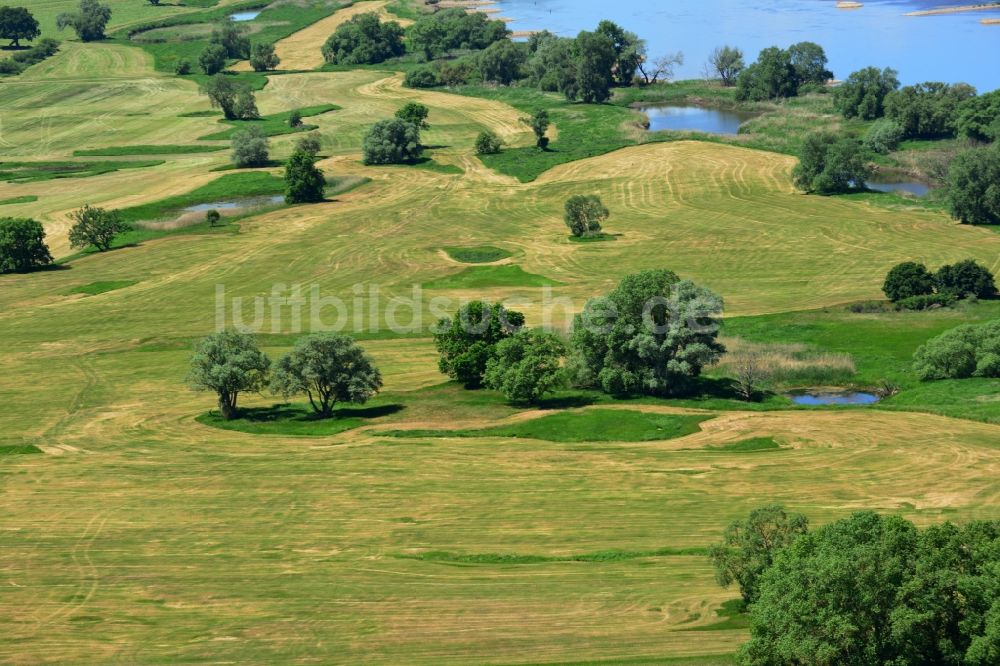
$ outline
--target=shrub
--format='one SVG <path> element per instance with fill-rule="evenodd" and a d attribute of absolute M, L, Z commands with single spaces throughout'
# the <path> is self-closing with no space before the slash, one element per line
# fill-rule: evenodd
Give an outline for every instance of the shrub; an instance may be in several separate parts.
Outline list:
<path fill-rule="evenodd" d="M 192 66 L 189 60 L 184 58 L 178 60 L 175 69 L 175 73 L 181 76 L 190 75 L 192 71 Z"/>
<path fill-rule="evenodd" d="M 954 295 L 948 294 L 927 294 L 908 297 L 895 302 L 895 306 L 897 310 L 920 311 L 942 307 L 949 307 L 955 304 L 957 299 Z"/>
<path fill-rule="evenodd" d="M 566 201 L 565 206 L 564 220 L 574 237 L 589 237 L 599 234 L 602 228 L 602 223 L 608 219 L 610 213 L 598 196 L 594 195 L 575 195 Z"/>
<path fill-rule="evenodd" d="M 291 396 L 305 393 L 315 413 L 325 417 L 331 416 L 335 405 L 339 403 L 364 404 L 378 393 L 382 386 L 382 377 L 374 362 L 350 336 L 327 333 L 309 335 L 300 340 L 292 351 L 285 355 L 276 363 L 271 384 L 272 391 L 283 395 L 286 399 Z"/>
<path fill-rule="evenodd" d="M 904 132 L 901 126 L 893 120 L 885 119 L 881 119 L 873 124 L 867 132 L 863 141 L 863 146 L 870 151 L 880 154 L 886 154 L 895 150 L 898 146 L 903 137 Z"/>
<path fill-rule="evenodd" d="M 14 218 L 0 218 L 0 273 L 19 272 L 27 272 L 39 267 L 50 264 L 53 260 L 45 241 L 45 232 L 43 226 L 38 222 L 32 219 Z"/>
<path fill-rule="evenodd" d="M 935 279 L 938 290 L 943 293 L 950 294 L 958 298 L 963 298 L 971 295 L 977 298 L 993 298 L 997 293 L 994 275 L 986 267 L 979 264 L 973 260 L 969 259 L 952 265 L 943 266 L 935 275 Z"/>
<path fill-rule="evenodd" d="M 486 387 L 499 391 L 510 401 L 516 403 L 535 403 L 545 394 L 552 391 L 559 385 L 561 377 L 561 360 L 565 353 L 565 346 L 555 335 L 539 331 L 521 331 L 510 337 L 502 340 L 497 344 L 492 356 L 487 362 L 483 382 Z"/>
<path fill-rule="evenodd" d="M 584 310 L 575 320 L 572 341 L 573 365 L 576 382 L 580 385 L 594 387 L 615 396 L 644 395 L 676 395 L 689 391 L 702 369 L 718 362 L 726 348 L 717 341 L 719 320 L 723 304 L 719 296 L 666 270 L 653 270 L 625 277 L 616 289 L 607 296 L 589 301 Z"/>
<path fill-rule="evenodd" d="M 267 166 L 269 158 L 269 146 L 268 139 L 263 130 L 253 124 L 232 134 L 232 163 L 239 168 Z"/>
<path fill-rule="evenodd" d="M 475 61 L 469 58 L 455 60 L 442 62 L 437 77 L 439 85 L 448 86 L 460 86 L 470 83 L 475 78 L 479 77 L 479 73 Z"/>
<path fill-rule="evenodd" d="M 850 304 L 847 306 L 847 310 L 852 313 L 858 314 L 881 313 L 887 312 L 891 309 L 882 301 L 869 300 Z"/>
<path fill-rule="evenodd" d="M 440 356 L 439 367 L 442 373 L 461 383 L 468 389 L 476 389 L 482 386 L 488 363 L 499 343 L 517 333 L 524 325 L 524 316 L 520 312 L 510 311 L 498 303 L 491 305 L 481 301 L 474 301 L 461 307 L 454 318 L 444 318 L 438 322 L 434 335 L 435 344 Z"/>
<path fill-rule="evenodd" d="M 72 248 L 85 248 L 89 246 L 95 246 L 101 253 L 109 250 L 116 236 L 133 228 L 122 220 L 118 211 L 108 211 L 102 208 L 86 206 L 70 214 L 74 223 L 69 232 L 69 240 Z"/>
<path fill-rule="evenodd" d="M 914 358 L 914 370 L 922 380 L 964 379 L 975 376 L 994 378 L 1000 377 L 1000 320 L 995 320 L 982 325 L 967 325 L 958 327 L 930 340 L 916 351 Z"/>
<path fill-rule="evenodd" d="M 410 162 L 420 158 L 423 148 L 420 144 L 419 129 L 411 123 L 398 119 L 382 120 L 374 125 L 364 139 L 363 148 L 363 160 L 366 165 L 400 164 Z"/>
<path fill-rule="evenodd" d="M 394 22 L 381 23 L 376 13 L 370 12 L 355 16 L 349 21 L 340 25 L 322 46 L 322 51 L 325 61 L 332 64 L 344 64 L 348 65 L 380 63 L 390 58 L 403 55 L 405 49 L 402 38 L 404 33 L 399 24 Z"/>
<path fill-rule="evenodd" d="M 214 391 L 217 395 L 220 412 L 227 421 L 238 417 L 237 401 L 240 393 L 260 390 L 266 386 L 271 361 L 258 347 L 254 336 L 233 331 L 224 331 L 208 336 L 199 342 L 191 359 L 191 366 L 188 376 L 188 383 L 195 390 Z"/>
<path fill-rule="evenodd" d="M 497 154 L 501 152 L 502 145 L 502 141 L 496 134 L 489 130 L 485 130 L 479 134 L 475 142 L 475 151 L 477 155 L 486 155 Z"/>
<path fill-rule="evenodd" d="M 914 262 L 903 262 L 893 267 L 888 273 L 884 282 L 883 291 L 890 300 L 895 302 L 916 296 L 922 296 L 932 294 L 935 289 L 935 278 L 924 265 Z"/>
<path fill-rule="evenodd" d="M 411 88 L 422 88 L 424 89 L 437 87 L 441 84 L 436 71 L 432 66 L 423 66 L 412 69 L 407 72 L 404 79 L 404 86 Z"/>

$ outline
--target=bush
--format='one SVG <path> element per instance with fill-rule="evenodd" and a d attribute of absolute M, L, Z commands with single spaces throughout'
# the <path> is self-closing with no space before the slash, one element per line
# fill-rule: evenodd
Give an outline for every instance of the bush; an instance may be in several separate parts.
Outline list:
<path fill-rule="evenodd" d="M 175 73 L 181 76 L 190 75 L 192 71 L 192 66 L 189 60 L 184 58 L 178 60 L 175 69 Z"/>
<path fill-rule="evenodd" d="M 426 89 L 440 86 L 441 82 L 435 69 L 430 66 L 424 66 L 412 69 L 407 72 L 404 79 L 404 85 L 409 88 Z"/>
<path fill-rule="evenodd" d="M 885 302 L 881 301 L 870 300 L 860 302 L 852 303 L 847 306 L 848 311 L 855 314 L 871 314 L 888 312 L 890 309 Z"/>
<path fill-rule="evenodd" d="M 722 299 L 710 291 L 665 270 L 654 270 L 628 276 L 607 296 L 589 301 L 574 323 L 571 364 L 578 385 L 597 388 L 613 396 L 648 395 L 666 396 L 682 394 L 690 390 L 703 368 L 717 363 L 726 349 L 717 341 Z"/>
<path fill-rule="evenodd" d="M 296 128 L 302 125 L 302 115 L 300 110 L 296 109 L 290 112 L 288 120 L 288 126 L 291 128 Z"/>
<path fill-rule="evenodd" d="M 924 265 L 914 262 L 903 262 L 892 268 L 888 273 L 884 282 L 883 291 L 890 300 L 895 302 L 916 296 L 922 296 L 933 294 L 936 286 L 934 277 Z"/>
<path fill-rule="evenodd" d="M 340 25 L 322 46 L 322 53 L 327 63 L 352 65 L 363 64 L 376 64 L 404 54 L 405 48 L 402 40 L 404 32 L 398 23 L 392 22 L 381 23 L 376 13 L 371 12 L 355 16 L 349 21 Z"/>
<path fill-rule="evenodd" d="M 420 144 L 419 129 L 411 123 L 396 118 L 377 122 L 365 137 L 363 145 L 363 160 L 365 164 L 370 165 L 401 164 L 414 161 L 421 157 L 423 148 Z"/>
<path fill-rule="evenodd" d="M 481 301 L 474 301 L 461 307 L 454 318 L 446 318 L 439 321 L 434 334 L 435 345 L 440 355 L 439 366 L 441 372 L 461 383 L 468 389 L 481 388 L 487 369 L 488 361 L 493 357 L 496 346 L 502 341 L 516 334 L 524 325 L 524 316 L 521 312 L 510 311 L 498 303 L 492 305 Z"/>
<path fill-rule="evenodd" d="M 863 145 L 866 149 L 879 154 L 886 154 L 895 150 L 903 138 L 904 133 L 902 127 L 893 120 L 881 119 L 873 124 L 867 132 L 863 141 Z"/>
<path fill-rule="evenodd" d="M 477 155 L 488 155 L 500 153 L 502 148 L 502 141 L 496 134 L 491 131 L 487 130 L 479 134 L 475 142 L 475 151 Z"/>
<path fill-rule="evenodd" d="M 939 292 L 952 295 L 958 298 L 963 298 L 971 295 L 977 298 L 987 299 L 996 296 L 997 290 L 993 274 L 985 267 L 970 259 L 951 265 L 944 266 L 936 273 L 935 280 Z"/>
<path fill-rule="evenodd" d="M 904 311 L 921 311 L 943 307 L 949 307 L 955 304 L 957 299 L 954 295 L 948 294 L 929 294 L 908 297 L 901 299 L 894 304 L 897 310 Z"/>
<path fill-rule="evenodd" d="M 267 166 L 269 158 L 269 145 L 268 138 L 262 130 L 254 124 L 233 133 L 231 142 L 232 148 L 232 163 L 240 168 Z"/>
<path fill-rule="evenodd" d="M 570 229 L 573 236 L 578 237 L 591 237 L 601 233 L 602 223 L 608 219 L 610 213 L 598 196 L 594 195 L 575 195 L 566 201 L 565 205 L 564 220 L 566 224 Z"/>
<path fill-rule="evenodd" d="M 922 380 L 964 379 L 975 376 L 993 378 L 1000 378 L 1000 320 L 995 320 L 985 324 L 976 326 L 972 325 L 960 326 L 932 339 L 918 349 L 914 356 L 914 370 Z"/>
<path fill-rule="evenodd" d="M 471 83 L 474 79 L 481 78 L 475 61 L 470 58 L 464 58 L 461 59 L 442 62 L 437 76 L 438 84 L 445 86 L 459 86 Z"/>
<path fill-rule="evenodd" d="M 0 218 L 0 273 L 16 272 L 23 273 L 51 263 L 53 259 L 45 242 L 45 232 L 43 226 L 35 220 L 19 218 Z"/>

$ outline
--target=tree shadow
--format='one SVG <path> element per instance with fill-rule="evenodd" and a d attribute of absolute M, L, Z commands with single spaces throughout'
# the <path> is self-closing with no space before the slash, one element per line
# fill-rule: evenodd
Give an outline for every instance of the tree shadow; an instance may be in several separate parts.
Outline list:
<path fill-rule="evenodd" d="M 540 399 L 534 405 L 535 408 L 542 410 L 561 410 L 586 407 L 594 404 L 598 401 L 596 396 L 584 394 L 572 394 L 570 395 L 558 395 L 553 397 Z"/>

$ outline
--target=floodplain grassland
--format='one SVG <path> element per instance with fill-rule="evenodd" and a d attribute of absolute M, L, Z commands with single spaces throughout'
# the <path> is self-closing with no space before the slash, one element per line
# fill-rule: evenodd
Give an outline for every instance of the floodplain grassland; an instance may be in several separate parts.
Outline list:
<path fill-rule="evenodd" d="M 72 258 L 50 271 L 0 277 L 0 361 L 7 379 L 0 387 L 0 477 L 5 513 L 0 565 L 0 662 L 232 662 L 729 664 L 748 630 L 731 608 L 737 591 L 719 588 L 704 553 L 730 521 L 765 503 L 779 502 L 821 524 L 863 508 L 899 513 L 921 524 L 1000 516 L 1000 431 L 995 380 L 919 384 L 907 364 L 917 345 L 953 325 L 998 317 L 996 301 L 928 313 L 849 313 L 844 303 L 879 297 L 884 272 L 904 258 L 939 265 L 972 257 L 1000 272 L 1000 234 L 956 224 L 939 211 L 801 194 L 791 186 L 789 155 L 701 141 L 630 143 L 632 111 L 616 106 L 588 108 L 521 91 L 458 95 L 405 89 L 397 71 L 362 70 L 271 74 L 257 101 L 267 117 L 326 104 L 339 108 L 308 119 L 322 136 L 321 165 L 329 178 L 364 184 L 319 204 L 264 211 L 215 231 L 195 227 Z M 211 395 L 189 391 L 184 380 L 193 343 L 216 327 L 218 285 L 248 310 L 278 284 L 315 284 L 322 294 L 349 298 L 355 285 L 378 283 L 383 301 L 435 284 L 416 298 L 526 298 L 529 324 L 540 324 L 544 289 L 575 304 L 553 321 L 561 329 L 589 297 L 609 291 L 627 272 L 666 267 L 720 292 L 728 303 L 724 334 L 756 345 L 783 345 L 852 357 L 861 387 L 889 379 L 903 390 L 878 408 L 795 409 L 780 395 L 754 405 L 711 393 L 688 400 L 615 400 L 582 391 L 562 391 L 535 408 L 510 406 L 498 394 L 445 384 L 429 332 L 372 331 L 367 311 L 344 322 L 374 357 L 385 378 L 385 391 L 370 405 L 324 423 L 271 395 L 242 395 L 248 418 L 236 424 L 219 424 Z M 153 55 L 135 45 L 67 42 L 58 55 L 6 82 L 0 104 L 5 160 L 64 161 L 76 151 L 114 151 L 127 161 L 130 146 L 227 147 L 201 138 L 227 129 L 191 80 L 156 70 Z M 173 152 L 158 157 L 164 164 L 58 181 L 0 184 L 2 213 L 43 220 L 55 256 L 69 258 L 66 213 L 86 203 L 124 209 L 131 222 L 161 219 L 194 202 L 279 191 L 281 167 L 221 173 L 229 152 Z M 411 100 L 431 108 L 425 139 L 433 165 L 367 167 L 360 160 L 364 131 Z M 611 243 L 570 243 L 562 217 L 564 201 L 573 194 L 599 194 L 610 210 Z M 263 309 L 261 342 L 274 359 L 297 338 L 285 313 Z M 539 153 L 521 116 L 541 102 L 553 111 L 552 154 Z M 506 156 L 480 161 L 471 147 L 484 128 L 504 138 Z M 272 156 L 283 159 L 299 136 L 272 136 Z M 120 3 L 122 26 L 141 3 Z"/>

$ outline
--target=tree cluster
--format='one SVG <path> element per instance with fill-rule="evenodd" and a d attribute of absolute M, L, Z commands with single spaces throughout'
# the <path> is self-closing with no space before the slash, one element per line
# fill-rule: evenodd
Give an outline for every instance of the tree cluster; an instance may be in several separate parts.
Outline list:
<path fill-rule="evenodd" d="M 430 61 L 456 50 L 482 50 L 499 41 L 506 40 L 510 34 L 503 21 L 490 19 L 484 12 L 468 12 L 462 8 L 449 8 L 421 16 L 405 33 L 410 50 L 421 53 L 426 61 Z"/>
<path fill-rule="evenodd" d="M 965 379 L 972 377 L 1000 378 L 1000 320 L 996 320 L 980 325 L 965 325 L 950 330 L 930 340 L 918 349 L 914 356 L 914 369 L 921 380 Z"/>
<path fill-rule="evenodd" d="M 77 12 L 66 12 L 58 15 L 56 20 L 57 28 L 61 30 L 69 26 L 74 30 L 81 41 L 87 42 L 100 40 L 105 38 L 105 29 L 112 15 L 111 6 L 100 4 L 99 0 L 81 0 Z"/>
<path fill-rule="evenodd" d="M 796 96 L 805 88 L 823 85 L 834 76 L 826 67 L 828 61 L 823 48 L 813 42 L 800 42 L 786 49 L 772 46 L 761 51 L 756 61 L 741 71 L 736 79 L 737 85 L 736 99 L 742 101 L 765 101 Z M 733 59 L 733 54 L 729 54 L 729 58 Z"/>
<path fill-rule="evenodd" d="M 230 77 L 220 74 L 216 74 L 206 81 L 202 87 L 202 92 L 208 97 L 213 108 L 220 108 L 227 120 L 254 120 L 260 117 L 253 91 L 245 83 L 233 81 Z"/>
<path fill-rule="evenodd" d="M 216 392 L 220 414 L 228 420 L 239 417 L 238 399 L 241 393 L 262 391 L 269 386 L 273 393 L 288 397 L 305 394 L 314 412 L 321 417 L 331 417 L 338 403 L 363 404 L 379 392 L 382 386 L 381 374 L 369 356 L 348 336 L 333 334 L 316 334 L 300 339 L 293 350 L 278 360 L 273 369 L 271 361 L 259 348 L 253 335 L 234 331 L 223 331 L 204 338 L 197 346 L 191 359 L 188 383 L 193 389 Z"/>
<path fill-rule="evenodd" d="M 423 153 L 423 147 L 420 141 L 420 128 L 416 124 L 400 118 L 396 117 L 377 122 L 369 131 L 363 140 L 363 162 L 367 165 L 382 165 L 411 163 L 419 159 Z"/>
<path fill-rule="evenodd" d="M 375 12 L 358 14 L 339 26 L 323 45 L 321 50 L 326 62 L 333 64 L 355 65 L 362 64 L 375 64 L 405 54 L 403 39 L 404 30 L 397 22 L 388 22 L 382 23 Z"/>
<path fill-rule="evenodd" d="M 60 44 L 56 39 L 43 38 L 30 48 L 17 51 L 6 58 L 0 59 L 0 74 L 6 74 L 15 75 L 20 73 L 25 69 L 50 57 L 58 51 Z"/>
<path fill-rule="evenodd" d="M 997 292 L 994 276 L 989 269 L 970 259 L 953 264 L 943 266 L 935 273 L 931 273 L 924 264 L 913 262 L 903 262 L 892 268 L 887 275 L 882 290 L 890 300 L 905 307 L 909 300 L 916 303 L 929 302 L 952 302 L 956 300 L 970 297 L 981 298 L 993 298 Z M 936 294 L 942 298 L 937 300 L 925 298 Z"/>
<path fill-rule="evenodd" d="M 903 87 L 888 94 L 884 100 L 885 117 L 899 125 L 903 131 L 903 138 L 936 138 L 956 135 L 959 110 L 963 103 L 976 97 L 976 89 L 964 83 L 952 85 L 934 82 Z"/>

